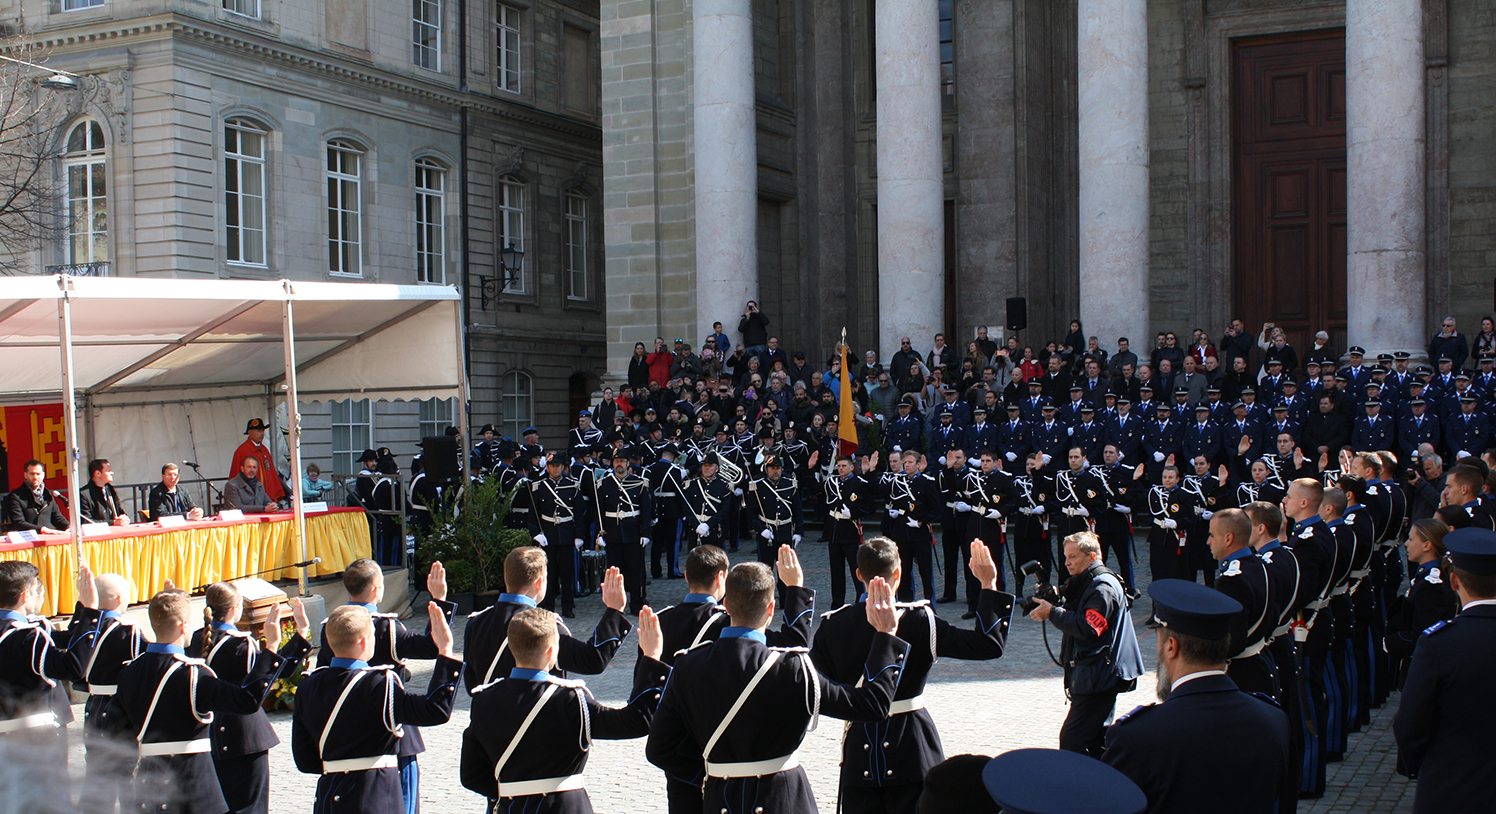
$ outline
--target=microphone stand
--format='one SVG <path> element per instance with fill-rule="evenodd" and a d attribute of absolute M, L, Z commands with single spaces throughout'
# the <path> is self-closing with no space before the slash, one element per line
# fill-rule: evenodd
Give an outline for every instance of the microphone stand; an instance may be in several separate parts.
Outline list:
<path fill-rule="evenodd" d="M 276 566 L 256 572 L 231 578 L 223 581 L 231 581 L 239 579 L 245 579 L 283 570 L 287 568 L 302 568 L 311 566 L 322 562 L 322 558 L 316 557 L 310 560 L 295 563 L 285 566 Z M 201 585 L 193 589 L 190 593 L 194 595 L 198 594 L 204 591 L 210 585 Z"/>
<path fill-rule="evenodd" d="M 210 497 L 216 493 L 218 500 L 218 505 L 222 505 L 225 501 L 223 493 L 214 486 L 211 480 L 202 475 L 198 464 L 184 461 L 183 463 L 189 465 L 194 471 L 207 485 Z"/>

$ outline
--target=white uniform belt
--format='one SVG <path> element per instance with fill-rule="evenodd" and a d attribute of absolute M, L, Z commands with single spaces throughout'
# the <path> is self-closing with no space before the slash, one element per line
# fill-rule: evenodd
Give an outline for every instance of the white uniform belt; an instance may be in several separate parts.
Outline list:
<path fill-rule="evenodd" d="M 398 767 L 398 759 L 396 755 L 385 754 L 376 756 L 323 761 L 323 774 L 341 773 L 373 770 Z"/>
<path fill-rule="evenodd" d="M 584 775 L 578 774 L 569 776 L 526 781 L 508 782 L 500 782 L 498 786 L 498 797 L 505 798 L 549 794 L 563 791 L 580 789 L 584 788 Z"/>
<path fill-rule="evenodd" d="M 1328 597 L 1320 597 L 1307 604 L 1305 610 L 1319 611 L 1326 607 L 1328 603 Z"/>
<path fill-rule="evenodd" d="M 777 527 L 791 523 L 793 519 L 772 519 L 760 516 L 760 520 L 767 525 Z"/>
<path fill-rule="evenodd" d="M 1264 640 L 1256 643 L 1248 647 L 1238 654 L 1228 659 L 1232 661 L 1249 658 L 1258 654 L 1267 646 L 1267 642 Z"/>
<path fill-rule="evenodd" d="M 605 512 L 604 516 L 611 519 L 624 519 L 638 516 L 640 512 L 636 511 L 614 512 Z"/>
<path fill-rule="evenodd" d="M 144 743 L 139 743 L 139 756 L 144 757 L 180 755 L 210 752 L 211 746 L 208 737 L 186 741 L 175 741 Z"/>
<path fill-rule="evenodd" d="M 1274 630 L 1270 639 L 1275 640 L 1291 630 L 1292 624 L 1290 623 L 1281 626 Z"/>
<path fill-rule="evenodd" d="M 947 508 L 955 508 L 957 502 L 955 501 L 951 501 L 953 502 L 948 502 L 945 504 Z"/>
<path fill-rule="evenodd" d="M 782 757 L 760 761 L 733 763 L 715 763 L 707 761 L 705 765 L 707 776 L 726 779 L 730 778 L 761 777 L 791 770 L 799 766 L 798 751 Z"/>
<path fill-rule="evenodd" d="M 889 716 L 908 713 L 924 708 L 925 704 L 922 694 L 912 698 L 892 701 L 890 708 Z"/>
<path fill-rule="evenodd" d="M 1338 586 L 1332 591 L 1331 596 L 1340 596 L 1347 593 L 1351 586 L 1347 583 Z"/>
<path fill-rule="evenodd" d="M 1077 516 L 1081 510 L 1079 508 L 1075 508 L 1067 507 L 1062 510 L 1065 515 L 1072 516 Z"/>
<path fill-rule="evenodd" d="M 1349 575 L 1350 579 L 1359 581 L 1370 575 L 1370 568 L 1364 568 L 1366 569 L 1352 570 Z"/>
<path fill-rule="evenodd" d="M 656 497 L 674 497 L 677 495 L 673 492 L 655 492 L 654 495 Z"/>
<path fill-rule="evenodd" d="M 106 685 L 88 684 L 88 691 L 90 695 L 106 697 L 113 696 L 117 691 L 117 685 Z"/>
<path fill-rule="evenodd" d="M 1395 549 L 1401 544 L 1396 540 L 1387 540 L 1389 541 L 1384 541 L 1378 544 L 1378 550 L 1388 550 Z"/>
<path fill-rule="evenodd" d="M 541 515 L 542 520 L 556 524 L 560 524 L 570 522 L 573 520 L 573 516 L 557 517 L 545 515 Z"/>
<path fill-rule="evenodd" d="M 49 711 L 27 715 L 13 719 L 0 721 L 0 734 L 35 729 L 58 726 L 58 722 L 54 712 Z"/>
<path fill-rule="evenodd" d="M 530 509 L 521 507 L 513 507 L 510 509 L 510 513 L 529 513 Z"/>

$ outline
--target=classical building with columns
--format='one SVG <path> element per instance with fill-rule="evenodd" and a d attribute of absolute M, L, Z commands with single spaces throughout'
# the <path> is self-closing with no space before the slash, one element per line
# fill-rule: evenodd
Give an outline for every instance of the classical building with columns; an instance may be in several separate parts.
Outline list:
<path fill-rule="evenodd" d="M 1075 316 L 1108 347 L 1123 334 L 1145 349 L 1156 331 L 1203 327 L 1216 336 L 1238 315 L 1254 333 L 1265 322 L 1276 322 L 1299 348 L 1323 328 L 1337 347 L 1419 351 L 1447 312 L 1469 333 L 1496 304 L 1496 7 L 1462 0 L 601 0 L 604 244 L 609 373 L 620 377 L 634 342 L 680 336 L 699 343 L 719 320 L 733 336 L 746 299 L 757 299 L 783 344 L 824 360 L 845 325 L 853 348 L 891 354 L 904 334 L 926 348 L 934 331 L 946 331 L 958 347 L 977 325 L 1003 326 L 1007 297 L 1027 298 L 1026 342 L 1060 338 Z"/>

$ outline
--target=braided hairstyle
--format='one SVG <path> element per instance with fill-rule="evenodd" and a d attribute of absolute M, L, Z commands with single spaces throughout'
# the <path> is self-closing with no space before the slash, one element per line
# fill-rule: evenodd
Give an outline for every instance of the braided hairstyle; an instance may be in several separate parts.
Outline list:
<path fill-rule="evenodd" d="M 204 615 L 203 643 L 201 657 L 206 659 L 211 650 L 216 631 L 213 627 L 213 622 L 224 622 L 238 609 L 242 608 L 242 598 L 236 587 L 227 582 L 217 582 L 208 586 L 205 593 L 206 603 Z"/>

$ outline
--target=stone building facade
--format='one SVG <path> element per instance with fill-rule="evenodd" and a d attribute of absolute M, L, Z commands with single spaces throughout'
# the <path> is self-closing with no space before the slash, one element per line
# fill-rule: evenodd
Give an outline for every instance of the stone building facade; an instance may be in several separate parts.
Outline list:
<path fill-rule="evenodd" d="M 732 335 L 745 298 L 756 297 L 785 344 L 824 361 L 844 325 L 855 350 L 877 348 L 887 359 L 901 333 L 928 347 L 920 327 L 969 338 L 975 325 L 1003 326 L 1007 297 L 1027 299 L 1025 342 L 1060 338 L 1075 316 L 1108 347 L 1122 333 L 1146 349 L 1155 331 L 1202 327 L 1218 337 L 1231 317 L 1285 326 L 1295 347 L 1325 328 L 1338 349 L 1420 350 L 1447 312 L 1469 333 L 1495 307 L 1490 266 L 1496 250 L 1496 82 L 1496 8 L 1461 0 L 758 0 L 601 0 L 603 164 L 610 376 L 622 375 L 633 342 L 682 335 L 699 342 L 719 319 Z M 710 192 L 753 197 L 752 217 L 728 216 L 700 199 L 703 159 L 732 166 L 734 152 L 702 145 L 728 142 L 756 155 L 756 180 L 739 172 Z M 753 114 L 730 121 L 703 108 L 734 100 Z M 739 276 L 724 286 L 718 265 L 725 256 Z M 721 58 L 751 46 L 752 64 Z M 758 255 L 742 260 L 746 234 Z"/>
<path fill-rule="evenodd" d="M 54 121 L 59 213 L 71 212 L 64 235 L 31 251 L 26 266 L 39 273 L 74 272 L 130 276 L 294 279 L 460 286 L 467 294 L 472 426 L 495 423 L 512 435 L 533 422 L 550 444 L 563 437 L 576 394 L 589 394 L 605 370 L 597 3 L 571 0 L 0 0 L 0 19 L 35 42 L 47 65 L 85 75 L 79 90 L 61 92 Z M 349 444 L 388 445 L 405 459 L 421 433 L 451 419 L 451 404 L 375 404 L 307 404 L 310 459 L 342 468 Z M 524 252 L 519 274 L 506 277 L 499 251 L 511 243 Z"/>

